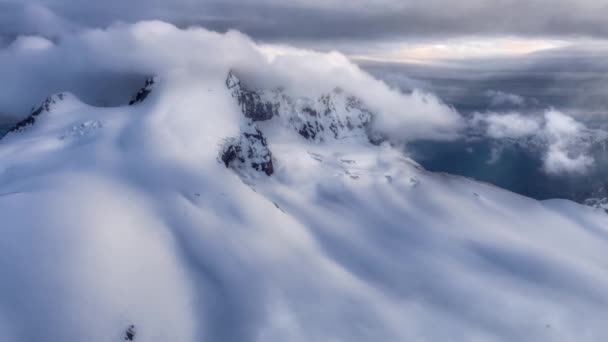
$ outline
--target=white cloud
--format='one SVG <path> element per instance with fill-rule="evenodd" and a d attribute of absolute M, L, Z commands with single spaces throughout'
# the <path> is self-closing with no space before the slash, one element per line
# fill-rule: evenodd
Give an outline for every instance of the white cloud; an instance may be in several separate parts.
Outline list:
<path fill-rule="evenodd" d="M 404 94 L 373 78 L 338 52 L 322 53 L 282 46 L 259 45 L 243 34 L 233 31 L 222 34 L 199 28 L 180 29 L 170 24 L 158 21 L 151 21 L 134 24 L 116 24 L 106 29 L 86 30 L 76 33 L 65 33 L 54 46 L 40 38 L 22 38 L 11 47 L 0 51 L 0 73 L 6 81 L 0 96 L 0 112 L 15 117 L 24 115 L 34 105 L 49 94 L 64 91 L 71 91 L 89 103 L 125 103 L 135 88 L 133 78 L 152 74 L 173 75 L 186 72 L 217 79 L 225 78 L 231 68 L 241 75 L 255 81 L 253 85 L 264 88 L 283 87 L 294 96 L 318 96 L 338 86 L 357 96 L 377 115 L 374 128 L 383 134 L 396 139 L 450 139 L 456 137 L 462 125 L 461 116 L 434 96 L 416 91 L 410 94 Z M 39 47 L 36 54 L 24 54 L 24 47 Z"/>
<path fill-rule="evenodd" d="M 493 106 L 511 105 L 514 106 L 523 106 L 526 102 L 525 98 L 519 95 L 515 94 L 507 93 L 500 91 L 492 90 L 488 90 L 485 94 L 490 100 L 490 105 Z"/>
<path fill-rule="evenodd" d="M 594 163 L 594 158 L 587 155 L 583 155 L 571 156 L 565 151 L 563 146 L 557 145 L 550 145 L 544 159 L 543 167 L 546 173 L 551 174 L 578 173 L 585 173 Z"/>
<path fill-rule="evenodd" d="M 564 114 L 555 110 L 551 110 L 545 113 L 545 133 L 549 143 L 549 147 L 544 159 L 544 171 L 550 174 L 575 173 L 585 173 L 594 163 L 594 158 L 588 155 L 589 141 L 584 139 L 587 135 L 587 129 L 583 124 Z"/>
<path fill-rule="evenodd" d="M 9 49 L 19 52 L 30 51 L 45 50 L 50 48 L 54 45 L 53 42 L 43 37 L 35 36 L 19 36 L 9 45 Z"/>
<path fill-rule="evenodd" d="M 524 116 L 518 113 L 510 113 L 504 114 L 494 113 L 484 114 L 476 113 L 474 117 L 474 121 L 486 123 L 487 127 L 487 135 L 492 138 L 497 139 L 502 139 L 509 138 L 516 139 L 532 135 L 538 132 L 541 127 L 538 121 L 534 118 Z"/>
<path fill-rule="evenodd" d="M 542 116 L 530 115 L 523 115 L 519 113 L 476 113 L 470 123 L 475 129 L 480 127 L 484 130 L 484 134 L 493 139 L 514 141 L 518 143 L 541 147 L 542 151 L 543 171 L 548 174 L 555 175 L 573 173 L 585 173 L 593 166 L 595 161 L 589 151 L 593 142 L 606 138 L 605 132 L 592 130 L 564 113 L 554 110 L 548 110 Z M 500 155 L 494 152 L 490 161 L 495 162 Z"/>

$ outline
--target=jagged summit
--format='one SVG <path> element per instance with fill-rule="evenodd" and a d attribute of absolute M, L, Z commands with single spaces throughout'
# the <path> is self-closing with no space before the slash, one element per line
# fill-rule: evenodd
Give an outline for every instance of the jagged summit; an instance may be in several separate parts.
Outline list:
<path fill-rule="evenodd" d="M 277 104 L 262 99 L 258 92 L 248 89 L 232 71 L 230 71 L 226 80 L 226 85 L 231 92 L 233 96 L 241 107 L 243 114 L 248 118 L 254 121 L 263 121 L 272 119 L 274 116 L 278 115 L 278 108 Z"/>
<path fill-rule="evenodd" d="M 372 113 L 366 109 L 362 101 L 338 88 L 317 98 L 293 97 L 286 94 L 283 89 L 267 90 L 253 90 L 243 83 L 235 73 L 230 71 L 226 79 L 225 84 L 240 107 L 243 115 L 247 121 L 239 137 L 228 139 L 220 153 L 220 157 L 226 166 L 241 169 L 247 165 L 258 171 L 262 171 L 270 176 L 273 172 L 272 155 L 263 132 L 255 122 L 273 121 L 285 128 L 293 131 L 309 141 L 319 143 L 326 141 L 347 139 L 351 138 L 369 140 L 369 126 L 373 117 Z"/>
<path fill-rule="evenodd" d="M 371 111 L 367 109 L 361 100 L 341 89 L 337 88 L 332 91 L 317 98 L 293 97 L 285 93 L 283 89 L 267 90 L 250 90 L 231 70 L 226 80 L 226 85 L 240 106 L 245 117 L 257 121 L 265 121 L 273 119 L 281 121 L 283 125 L 290 127 L 307 140 L 318 142 L 329 140 L 338 140 L 350 138 L 363 138 L 369 140 L 369 128 L 374 115 Z"/>

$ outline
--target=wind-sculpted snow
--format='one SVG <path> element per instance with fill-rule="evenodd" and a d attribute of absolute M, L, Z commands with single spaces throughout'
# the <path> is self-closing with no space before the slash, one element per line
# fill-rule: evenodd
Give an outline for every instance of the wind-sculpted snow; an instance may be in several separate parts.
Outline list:
<path fill-rule="evenodd" d="M 605 311 L 608 304 L 608 214 L 568 201 L 540 202 L 464 178 L 427 172 L 388 143 L 372 145 L 366 136 L 338 139 L 326 131 L 323 140 L 309 140 L 297 132 L 282 111 L 277 118 L 252 123 L 225 84 L 231 66 L 188 69 L 182 66 L 159 72 L 160 80 L 140 105 L 109 108 L 91 107 L 69 94 L 24 131 L 9 133 L 0 143 L 0 341 L 203 341 L 603 341 L 605 337 Z M 219 157 L 228 137 L 242 137 L 271 151 L 272 177 L 247 166 L 232 172 Z M 287 93 L 291 99 L 321 99 L 327 89 L 311 94 L 295 82 Z M 163 27 L 142 33 L 173 37 L 174 30 Z M 347 107 L 346 96 L 335 94 L 335 109 Z"/>

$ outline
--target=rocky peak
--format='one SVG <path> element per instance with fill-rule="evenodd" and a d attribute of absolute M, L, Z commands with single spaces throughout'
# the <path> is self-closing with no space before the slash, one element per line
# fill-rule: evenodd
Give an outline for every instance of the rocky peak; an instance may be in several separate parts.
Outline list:
<path fill-rule="evenodd" d="M 240 106 L 243 114 L 247 119 L 246 124 L 242 127 L 240 136 L 227 139 L 220 153 L 220 159 L 227 167 L 238 168 L 250 167 L 270 175 L 274 172 L 271 153 L 263 133 L 257 126 L 255 122 L 273 120 L 308 140 L 316 142 L 354 138 L 369 140 L 368 131 L 373 115 L 359 99 L 338 88 L 317 98 L 311 98 L 303 97 L 297 98 L 289 96 L 281 89 L 271 90 L 253 90 L 247 87 L 233 72 L 229 72 L 226 81 L 226 86 L 231 92 L 232 96 Z"/>
<path fill-rule="evenodd" d="M 309 140 L 320 142 L 330 140 L 339 140 L 357 137 L 367 138 L 369 125 L 373 116 L 371 112 L 365 108 L 361 101 L 354 96 L 346 94 L 343 90 L 337 88 L 333 91 L 323 95 L 316 99 L 298 99 L 291 110 L 294 114 L 289 119 L 290 123 L 298 132 L 302 136 Z"/>
<path fill-rule="evenodd" d="M 142 87 L 132 99 L 129 103 L 130 106 L 143 102 L 148 96 L 152 91 L 154 89 L 155 85 L 158 81 L 158 77 L 150 77 L 146 79 L 144 87 Z"/>
<path fill-rule="evenodd" d="M 241 107 L 244 116 L 254 121 L 263 121 L 272 119 L 277 113 L 277 108 L 275 104 L 262 99 L 260 93 L 247 88 L 235 74 L 231 71 L 228 75 L 226 82 L 226 86 L 231 92 L 233 96 Z"/>
<path fill-rule="evenodd" d="M 315 99 L 307 98 L 294 98 L 287 95 L 280 89 L 269 91 L 261 90 L 255 91 L 248 88 L 234 73 L 230 72 L 226 81 L 226 85 L 241 107 L 244 116 L 254 121 L 264 121 L 276 118 L 308 140 L 319 142 L 335 139 L 345 139 L 351 137 L 362 137 L 368 139 L 368 127 L 371 122 L 373 115 L 357 97 L 348 94 L 343 90 L 338 88 Z"/>

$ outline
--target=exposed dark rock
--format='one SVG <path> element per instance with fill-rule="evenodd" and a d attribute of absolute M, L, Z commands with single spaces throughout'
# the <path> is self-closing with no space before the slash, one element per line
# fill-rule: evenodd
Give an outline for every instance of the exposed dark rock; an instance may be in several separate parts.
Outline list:
<path fill-rule="evenodd" d="M 272 155 L 270 151 L 265 136 L 252 121 L 243 128 L 239 137 L 228 139 L 225 144 L 220 154 L 220 158 L 226 167 L 241 168 L 246 167 L 250 167 L 269 176 L 274 173 L 274 169 L 272 159 Z"/>
<path fill-rule="evenodd" d="M 125 331 L 124 336 L 124 340 L 127 341 L 134 341 L 136 336 L 136 332 L 135 327 L 134 325 L 130 325 Z"/>
<path fill-rule="evenodd" d="M 227 167 L 238 168 L 249 167 L 270 175 L 274 172 L 271 154 L 263 134 L 255 125 L 255 121 L 275 120 L 293 130 L 303 137 L 308 140 L 319 142 L 357 137 L 369 140 L 368 130 L 373 116 L 371 112 L 365 108 L 361 101 L 338 88 L 315 99 L 305 98 L 293 98 L 285 94 L 282 89 L 267 91 L 262 90 L 256 91 L 250 89 L 231 71 L 226 78 L 226 85 L 241 108 L 243 115 L 252 121 L 242 131 L 240 136 L 227 140 L 220 154 L 220 159 Z"/>
<path fill-rule="evenodd" d="M 323 141 L 329 139 L 341 139 L 353 136 L 368 136 L 368 128 L 371 122 L 373 116 L 371 112 L 365 108 L 361 101 L 353 96 L 348 96 L 340 89 L 335 89 L 333 92 L 323 95 L 316 100 L 307 100 L 299 101 L 305 103 L 300 110 L 296 107 L 292 110 L 296 114 L 290 120 L 291 124 L 301 136 L 309 140 L 318 141 Z"/>
<path fill-rule="evenodd" d="M 230 167 L 230 165 L 233 161 L 237 160 L 244 164 L 245 160 L 241 155 L 241 151 L 242 152 L 240 144 L 228 144 L 224 149 L 222 152 L 221 158 L 224 163 L 226 167 Z"/>
<path fill-rule="evenodd" d="M 33 125 L 41 114 L 51 111 L 53 105 L 60 101 L 64 100 L 64 94 L 60 93 L 59 94 L 47 97 L 38 108 L 32 108 L 30 115 L 26 118 L 20 121 L 7 131 L 9 132 L 19 132 Z"/>
<path fill-rule="evenodd" d="M 226 85 L 231 91 L 233 96 L 241 107 L 244 116 L 253 120 L 254 121 L 263 121 L 272 119 L 276 115 L 278 115 L 277 105 L 262 99 L 259 93 L 248 89 L 234 73 L 230 72 L 226 81 Z"/>
<path fill-rule="evenodd" d="M 280 89 L 269 91 L 260 90 L 256 91 L 250 89 L 231 71 L 226 79 L 226 85 L 240 106 L 244 116 L 254 121 L 264 121 L 279 117 L 289 126 L 306 139 L 319 142 L 329 139 L 342 139 L 357 136 L 367 136 L 369 141 L 369 128 L 373 115 L 363 104 L 360 100 L 353 96 L 348 95 L 344 90 L 338 88 L 316 99 L 302 98 L 294 99 L 287 95 Z"/>
<path fill-rule="evenodd" d="M 142 102 L 146 99 L 153 89 L 157 81 L 155 77 L 148 77 L 145 82 L 145 86 L 141 88 L 128 104 L 131 106 Z"/>

